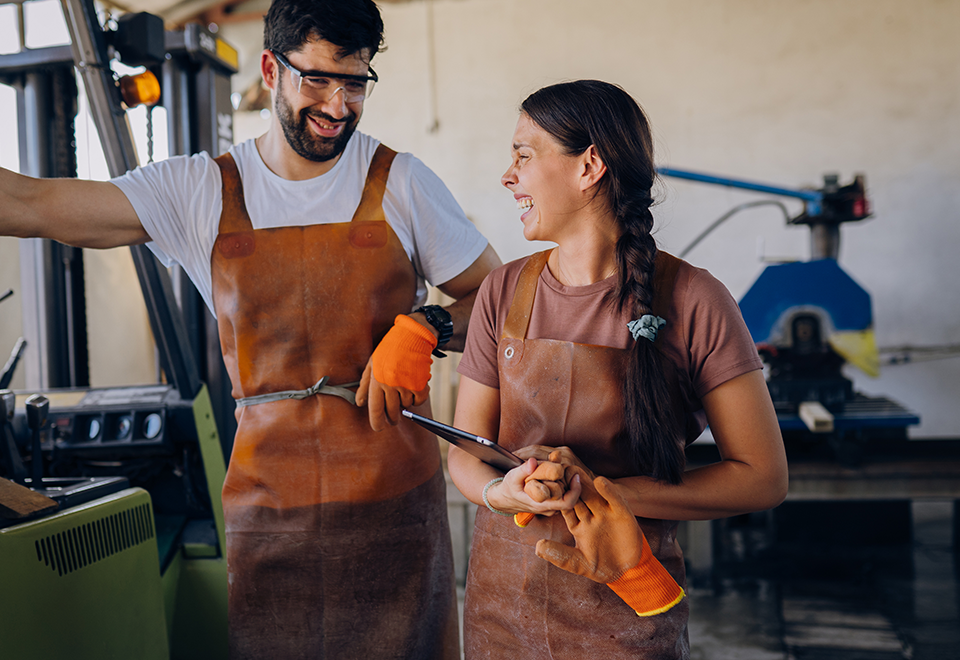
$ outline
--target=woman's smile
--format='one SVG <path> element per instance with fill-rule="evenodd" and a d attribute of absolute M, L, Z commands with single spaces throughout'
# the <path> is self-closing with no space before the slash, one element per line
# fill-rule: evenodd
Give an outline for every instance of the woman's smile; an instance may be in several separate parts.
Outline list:
<path fill-rule="evenodd" d="M 530 213 L 534 206 L 534 201 L 532 197 L 527 196 L 525 197 L 521 197 L 517 199 L 517 208 L 524 212 L 520 216 L 521 221 L 525 220 Z"/>
<path fill-rule="evenodd" d="M 543 240 L 558 241 L 565 232 L 572 216 L 582 205 L 576 189 L 578 158 L 566 155 L 556 140 L 525 115 L 520 115 L 513 140 L 512 161 L 500 182 L 512 192 L 518 208 L 522 212 L 520 219 L 524 225 L 524 236 L 529 240 Z"/>

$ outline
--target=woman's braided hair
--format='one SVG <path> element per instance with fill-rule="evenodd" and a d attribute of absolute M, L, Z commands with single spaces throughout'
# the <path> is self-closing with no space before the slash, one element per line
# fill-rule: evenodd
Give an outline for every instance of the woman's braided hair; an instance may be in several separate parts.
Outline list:
<path fill-rule="evenodd" d="M 617 305 L 620 310 L 630 309 L 635 318 L 652 313 L 653 285 L 657 247 L 653 237 L 652 190 L 657 175 L 653 159 L 652 139 L 648 121 L 641 107 L 619 86 L 595 80 L 581 80 L 544 87 L 531 95 L 521 104 L 521 111 L 556 140 L 569 155 L 579 155 L 592 145 L 607 168 L 596 193 L 605 197 L 621 231 L 616 247 L 618 270 Z M 633 345 L 623 385 L 625 404 L 625 453 L 637 472 L 674 484 L 681 482 L 685 463 L 684 446 L 664 375 L 663 357 L 651 342 L 642 337 Z"/>

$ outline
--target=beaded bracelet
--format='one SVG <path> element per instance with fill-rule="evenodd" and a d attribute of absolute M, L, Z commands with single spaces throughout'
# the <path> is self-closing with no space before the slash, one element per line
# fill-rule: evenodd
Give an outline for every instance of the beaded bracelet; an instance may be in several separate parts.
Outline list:
<path fill-rule="evenodd" d="M 482 492 L 482 499 L 487 508 L 494 513 L 503 516 L 511 516 L 514 514 L 511 514 L 497 510 L 489 502 L 487 496 L 488 490 L 493 486 L 503 481 L 504 477 L 499 477 L 492 480 L 486 484 Z"/>

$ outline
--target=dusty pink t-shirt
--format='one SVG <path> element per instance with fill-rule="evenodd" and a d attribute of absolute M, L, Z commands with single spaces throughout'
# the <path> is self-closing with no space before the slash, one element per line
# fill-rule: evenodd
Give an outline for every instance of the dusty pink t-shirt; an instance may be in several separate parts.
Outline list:
<path fill-rule="evenodd" d="M 724 285 L 707 271 L 682 262 L 678 271 L 671 304 L 665 317 L 668 323 L 659 330 L 663 337 L 661 349 L 677 367 L 681 385 L 688 400 L 688 410 L 696 411 L 702 429 L 705 422 L 700 398 L 718 385 L 762 366 L 755 344 L 746 327 L 737 304 Z M 539 277 L 527 338 L 532 339 L 544 338 L 627 349 L 634 342 L 626 323 L 632 320 L 630 312 L 619 313 L 615 303 L 616 275 L 588 286 L 570 287 L 560 284 L 546 266 Z M 521 271 L 528 258 L 521 258 L 492 271 L 481 285 L 472 314 L 463 357 L 458 368 L 460 374 L 484 385 L 499 389 L 497 347 Z"/>

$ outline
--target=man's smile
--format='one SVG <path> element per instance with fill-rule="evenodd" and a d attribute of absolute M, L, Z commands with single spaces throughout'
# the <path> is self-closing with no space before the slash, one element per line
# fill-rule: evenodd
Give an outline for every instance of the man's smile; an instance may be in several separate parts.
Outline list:
<path fill-rule="evenodd" d="M 333 122 L 328 119 L 319 117 L 314 115 L 308 114 L 306 117 L 316 132 L 323 137 L 330 138 L 338 136 L 342 131 L 347 121 Z"/>

